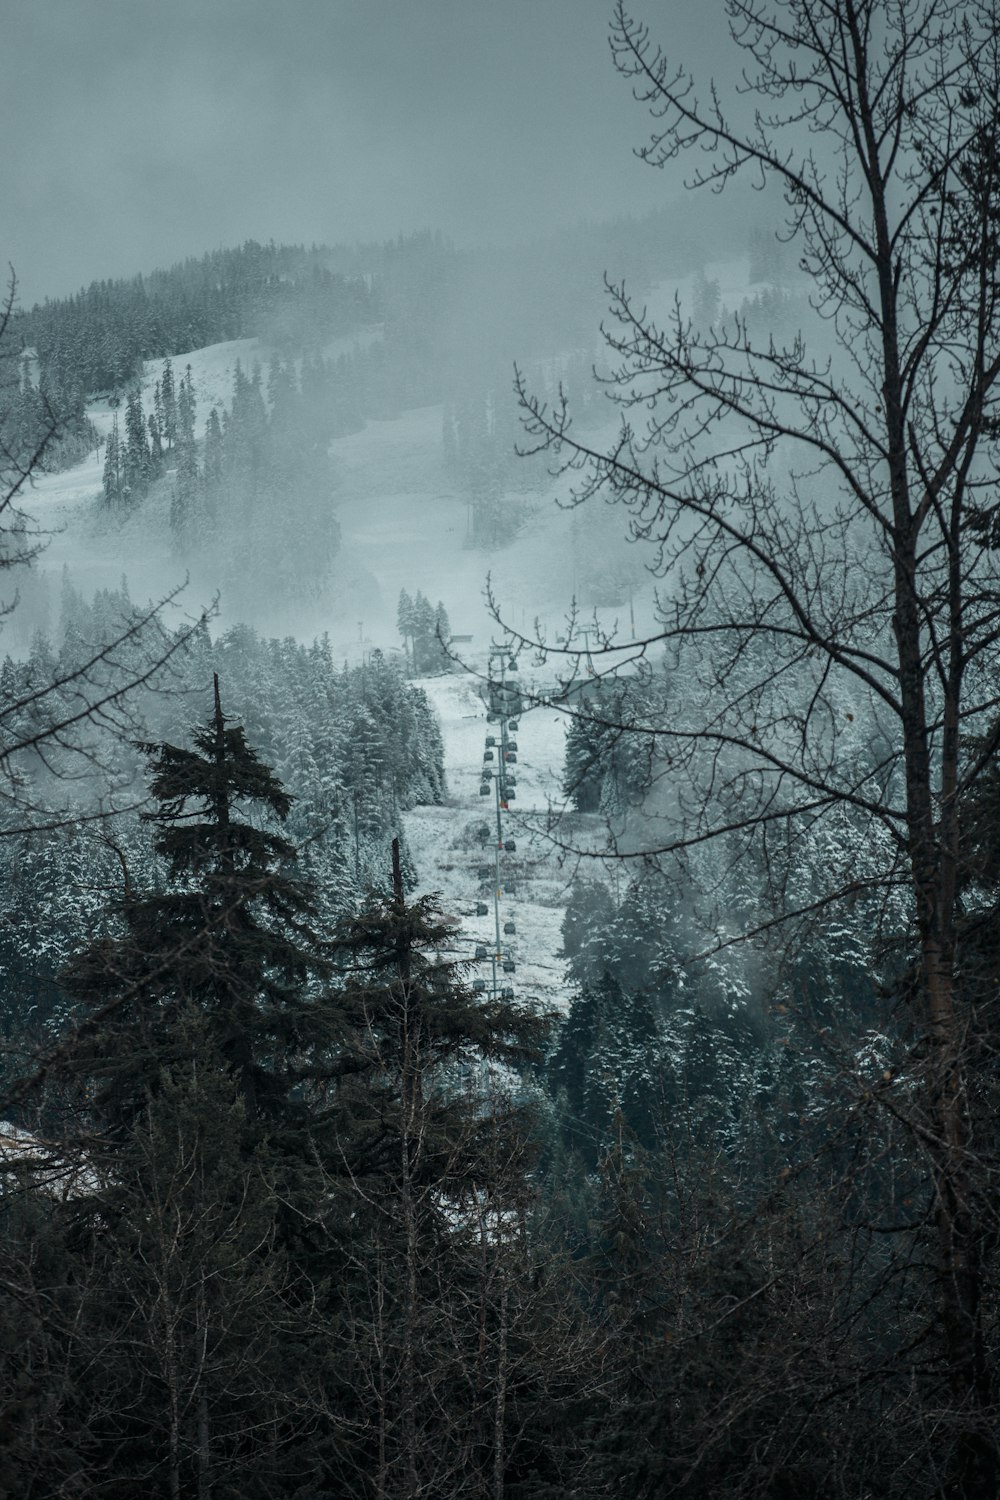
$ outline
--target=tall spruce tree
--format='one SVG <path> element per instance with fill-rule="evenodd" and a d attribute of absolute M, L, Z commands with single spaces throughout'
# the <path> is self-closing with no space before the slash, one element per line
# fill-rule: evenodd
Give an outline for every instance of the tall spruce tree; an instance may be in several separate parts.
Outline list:
<path fill-rule="evenodd" d="M 159 381 L 162 405 L 162 428 L 168 451 L 173 449 L 177 435 L 177 399 L 171 362 L 168 358 L 164 363 L 160 383 Z"/>
<path fill-rule="evenodd" d="M 319 941 L 310 924 L 314 911 L 313 891 L 291 872 L 296 850 L 273 826 L 286 820 L 292 802 L 271 771 L 246 742 L 243 729 L 224 716 L 216 676 L 213 718 L 193 731 L 193 749 L 162 743 L 141 746 L 150 763 L 154 808 L 144 816 L 155 828 L 154 846 L 166 865 L 165 886 L 140 895 L 128 880 L 113 913 L 117 929 L 75 956 L 61 980 L 82 1011 L 78 1030 L 63 1051 L 73 1070 L 94 1086 L 94 1107 L 103 1124 L 118 1127 L 136 1117 L 164 1066 L 185 1055 L 181 1020 L 189 1010 L 203 1016 L 219 1060 L 235 1079 L 249 1119 L 281 1119 L 291 1114 L 296 1071 L 311 1047 L 324 1050 L 311 1025 L 322 1013 L 309 994 L 328 972 Z"/>
<path fill-rule="evenodd" d="M 107 440 L 103 473 L 103 486 L 105 502 L 109 507 L 122 505 L 124 481 L 122 455 L 117 413 L 114 413 L 112 428 Z"/>
<path fill-rule="evenodd" d="M 150 452 L 147 444 L 146 427 L 140 390 L 137 386 L 129 393 L 126 404 L 126 435 L 123 458 L 124 466 L 125 492 L 135 502 L 145 494 L 151 471 Z"/>
<path fill-rule="evenodd" d="M 179 385 L 176 404 L 176 478 L 171 507 L 171 525 L 176 538 L 182 542 L 189 539 L 199 481 L 195 432 L 195 411 L 196 407 L 191 366 L 188 365 Z"/>

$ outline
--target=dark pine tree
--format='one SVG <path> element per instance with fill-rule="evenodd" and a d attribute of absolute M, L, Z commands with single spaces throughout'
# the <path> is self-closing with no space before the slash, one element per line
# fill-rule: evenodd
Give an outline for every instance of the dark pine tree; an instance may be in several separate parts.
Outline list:
<path fill-rule="evenodd" d="M 526 1203 L 530 1160 L 525 1117 L 499 1074 L 535 1058 L 549 1022 L 525 1005 L 473 995 L 454 964 L 438 954 L 449 938 L 428 900 L 405 901 L 399 843 L 394 841 L 393 893 L 374 900 L 341 930 L 345 1040 L 336 1109 L 353 1195 L 351 1217 L 343 1221 L 344 1305 L 351 1313 L 349 1359 L 338 1372 L 362 1406 L 349 1425 L 365 1437 L 361 1450 L 344 1450 L 339 1493 L 357 1493 L 357 1468 L 368 1470 L 372 1494 L 403 1497 L 501 1493 L 507 1440 L 506 1394 L 513 1391 L 511 1351 L 519 1338 L 506 1325 L 518 1272 L 507 1262 Z"/>
<path fill-rule="evenodd" d="M 105 502 L 110 507 L 120 507 L 123 498 L 124 478 L 121 444 L 119 433 L 117 413 L 115 413 L 111 432 L 107 439 L 103 477 L 103 486 Z"/>
<path fill-rule="evenodd" d="M 190 537 L 199 482 L 195 433 L 195 400 L 191 367 L 188 365 L 180 383 L 177 396 L 176 443 L 176 479 L 171 508 L 171 525 L 177 539 L 182 542 Z"/>
<path fill-rule="evenodd" d="M 206 423 L 204 446 L 204 476 L 206 487 L 215 488 L 221 480 L 223 471 L 223 440 L 222 429 L 217 409 L 213 405 Z"/>
<path fill-rule="evenodd" d="M 141 394 L 137 386 L 129 394 L 126 404 L 126 435 L 123 458 L 125 486 L 125 491 L 134 503 L 144 495 L 149 482 L 151 466 Z"/>
<path fill-rule="evenodd" d="M 171 363 L 168 358 L 164 363 L 160 384 L 162 407 L 162 432 L 169 452 L 175 445 L 177 434 L 177 400 Z"/>
<path fill-rule="evenodd" d="M 313 891 L 290 871 L 297 852 L 274 827 L 286 819 L 292 802 L 273 773 L 246 742 L 243 729 L 223 716 L 216 676 L 213 717 L 194 731 L 192 749 L 161 743 L 141 746 L 150 763 L 154 809 L 143 816 L 155 826 L 155 847 L 167 866 L 165 887 L 146 894 L 135 893 L 128 880 L 114 914 L 119 930 L 97 940 L 72 960 L 61 981 L 83 1012 L 77 1031 L 64 1050 L 73 1070 L 94 1086 L 94 1109 L 106 1127 L 126 1125 L 139 1112 L 165 1066 L 184 1057 L 183 1015 L 192 1011 L 203 1017 L 219 1059 L 235 1079 L 249 1119 L 287 1119 L 298 1076 L 289 1060 L 294 1055 L 301 1066 L 311 1047 L 326 1051 L 314 1028 L 323 1011 L 311 996 L 328 970 L 312 926 Z"/>

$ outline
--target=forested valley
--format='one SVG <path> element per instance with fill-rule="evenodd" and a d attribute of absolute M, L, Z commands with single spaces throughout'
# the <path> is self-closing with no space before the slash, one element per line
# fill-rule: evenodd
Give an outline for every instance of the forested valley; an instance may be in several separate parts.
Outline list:
<path fill-rule="evenodd" d="M 665 174 L 697 157 L 687 194 L 655 213 L 472 250 L 431 232 L 328 246 L 248 242 L 23 308 L 12 277 L 0 332 L 0 1500 L 329 1500 L 994 1500 L 1000 1492 L 1000 1253 L 997 1030 L 1000 876 L 997 507 L 1000 376 L 1000 30 L 991 9 L 947 0 L 729 0 L 734 44 L 759 113 L 703 95 L 619 0 L 610 31 L 612 62 L 649 118 L 641 160 Z"/>

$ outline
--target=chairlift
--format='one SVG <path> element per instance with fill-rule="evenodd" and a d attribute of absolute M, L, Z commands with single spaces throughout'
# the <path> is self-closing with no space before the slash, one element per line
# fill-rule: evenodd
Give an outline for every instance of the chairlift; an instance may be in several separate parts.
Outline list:
<path fill-rule="evenodd" d="M 488 704 L 489 714 L 497 715 L 503 718 L 520 713 L 522 701 L 518 683 L 490 681 L 488 685 Z"/>
<path fill-rule="evenodd" d="M 508 752 L 517 752 L 518 746 L 516 739 L 507 738 L 507 748 Z"/>
<path fill-rule="evenodd" d="M 472 988 L 474 993 L 484 993 L 486 989 L 486 981 L 481 978 L 473 980 Z"/>
<path fill-rule="evenodd" d="M 478 917 L 483 917 L 489 915 L 489 906 L 483 902 L 477 902 L 475 908 L 475 915 Z"/>
<path fill-rule="evenodd" d="M 516 775 L 508 775 L 506 778 L 506 783 L 508 787 L 513 787 L 517 785 L 517 780 Z"/>
<path fill-rule="evenodd" d="M 486 749 L 483 757 L 484 763 L 491 762 L 494 760 L 494 751 L 491 749 Z"/>
<path fill-rule="evenodd" d="M 515 752 L 508 751 L 504 756 L 505 763 L 510 764 L 517 764 L 517 756 Z"/>
<path fill-rule="evenodd" d="M 503 960 L 502 968 L 505 973 L 514 973 L 516 969 L 516 966 L 512 958 L 508 957 Z"/>
<path fill-rule="evenodd" d="M 486 747 L 491 748 L 496 746 L 496 737 L 493 735 L 487 735 L 485 742 Z"/>
<path fill-rule="evenodd" d="M 507 839 L 503 845 L 505 852 L 511 853 L 515 853 L 517 848 L 516 841 L 512 839 Z"/>
<path fill-rule="evenodd" d="M 485 781 L 481 783 L 479 791 L 480 796 L 489 796 L 491 792 L 491 782 Z"/>
<path fill-rule="evenodd" d="M 515 791 L 511 789 L 507 791 L 506 796 L 506 800 L 509 802 L 516 800 L 516 795 Z"/>
<path fill-rule="evenodd" d="M 504 885 L 503 890 L 507 896 L 517 896 L 517 882 L 509 882 Z"/>
<path fill-rule="evenodd" d="M 513 717 L 508 720 L 508 729 L 512 732 L 517 732 L 519 728 L 519 720 L 517 717 Z"/>
<path fill-rule="evenodd" d="M 484 823 L 478 826 L 477 836 L 480 841 L 484 843 L 490 840 L 491 834 L 491 829 L 489 823 Z"/>
<path fill-rule="evenodd" d="M 510 986 L 506 986 L 501 989 L 500 994 L 500 999 L 511 1001 L 514 999 L 514 989 Z"/>
<path fill-rule="evenodd" d="M 479 960 L 485 959 L 488 955 L 487 947 L 481 944 L 476 946 L 474 953 L 474 959 Z"/>
<path fill-rule="evenodd" d="M 516 660 L 512 657 L 508 660 L 507 671 L 510 674 L 516 674 L 518 670 Z"/>
<path fill-rule="evenodd" d="M 478 877 L 480 881 L 486 881 L 490 880 L 494 872 L 492 867 L 488 865 L 482 865 L 478 867 Z"/>
<path fill-rule="evenodd" d="M 516 925 L 514 921 L 509 920 L 503 924 L 503 931 L 505 935 L 516 935 Z"/>

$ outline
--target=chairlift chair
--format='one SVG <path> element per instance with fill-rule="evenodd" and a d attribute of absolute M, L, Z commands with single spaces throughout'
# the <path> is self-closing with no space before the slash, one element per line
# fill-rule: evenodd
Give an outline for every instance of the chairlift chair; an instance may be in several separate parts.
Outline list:
<path fill-rule="evenodd" d="M 475 915 L 478 917 L 483 917 L 489 915 L 489 906 L 483 902 L 477 902 L 475 908 Z"/>
<path fill-rule="evenodd" d="M 491 792 L 491 783 L 483 781 L 480 786 L 479 793 L 482 796 L 489 796 Z"/>
<path fill-rule="evenodd" d="M 504 756 L 504 761 L 508 764 L 517 764 L 517 756 L 515 752 L 508 751 Z"/>
<path fill-rule="evenodd" d="M 500 997 L 504 1000 L 512 1001 L 514 998 L 514 989 L 510 986 L 506 986 L 501 989 L 500 993 Z"/>
<path fill-rule="evenodd" d="M 509 920 L 503 924 L 503 931 L 505 935 L 516 935 L 516 925 L 513 920 Z"/>
<path fill-rule="evenodd" d="M 484 843 L 490 840 L 491 834 L 490 824 L 484 823 L 478 826 L 477 836 L 480 841 Z"/>
<path fill-rule="evenodd" d="M 476 946 L 474 953 L 474 959 L 479 960 L 485 959 L 488 955 L 487 947 L 481 944 Z"/>
<path fill-rule="evenodd" d="M 494 751 L 491 749 L 486 749 L 483 757 L 484 763 L 492 762 L 494 759 Z"/>
<path fill-rule="evenodd" d="M 494 735 L 487 735 L 485 742 L 486 747 L 491 748 L 496 747 L 496 739 Z"/>
<path fill-rule="evenodd" d="M 502 968 L 505 973 L 514 973 L 516 969 L 516 966 L 513 960 L 509 956 L 503 960 Z"/>
<path fill-rule="evenodd" d="M 512 853 L 516 852 L 517 846 L 516 841 L 512 839 L 507 839 L 503 845 L 505 852 Z"/>
<path fill-rule="evenodd" d="M 484 993 L 486 989 L 486 981 L 481 978 L 473 980 L 472 988 L 474 993 Z"/>
<path fill-rule="evenodd" d="M 490 880 L 494 872 L 492 867 L 488 865 L 482 865 L 478 867 L 478 877 L 480 881 L 486 881 Z"/>

